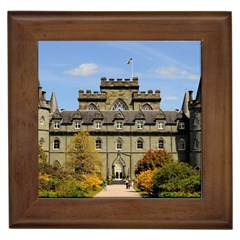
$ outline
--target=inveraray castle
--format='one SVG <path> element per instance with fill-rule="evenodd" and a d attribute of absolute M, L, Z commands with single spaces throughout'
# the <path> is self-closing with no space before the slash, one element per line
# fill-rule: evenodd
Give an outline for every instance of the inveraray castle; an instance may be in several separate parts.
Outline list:
<path fill-rule="evenodd" d="M 46 95 L 39 83 L 39 130 L 38 139 L 39 143 L 47 154 L 49 162 L 53 164 L 64 165 L 70 141 L 74 134 L 80 130 L 88 131 L 95 140 L 95 147 L 102 156 L 104 163 L 104 177 L 119 180 L 128 177 L 135 179 L 134 171 L 137 161 L 140 160 L 145 152 L 150 149 L 165 149 L 172 154 L 175 159 L 179 161 L 188 162 L 193 166 L 201 168 L 201 88 L 200 83 L 195 100 L 192 96 L 192 91 L 186 92 L 183 98 L 181 110 L 169 111 L 162 111 L 160 105 L 161 99 L 160 90 L 144 92 L 139 92 L 138 77 L 131 79 L 111 79 L 101 78 L 100 92 L 93 92 L 80 90 L 78 99 L 79 107 L 76 111 L 59 110 L 55 93 L 53 92 L 50 100 L 46 100 Z"/>

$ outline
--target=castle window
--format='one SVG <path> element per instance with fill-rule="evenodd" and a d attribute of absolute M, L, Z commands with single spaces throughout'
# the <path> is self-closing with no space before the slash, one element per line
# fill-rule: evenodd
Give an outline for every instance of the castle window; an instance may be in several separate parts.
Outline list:
<path fill-rule="evenodd" d="M 40 122 L 39 120 L 40 125 L 44 125 L 45 121 L 45 119 L 43 115 L 40 119 Z"/>
<path fill-rule="evenodd" d="M 142 148 L 143 150 L 143 140 L 142 139 L 138 139 L 137 142 L 137 149 L 141 150 Z"/>
<path fill-rule="evenodd" d="M 112 110 L 128 110 L 127 104 L 122 100 L 121 99 L 117 99 L 114 103 L 112 107 Z"/>
<path fill-rule="evenodd" d="M 97 121 L 95 124 L 95 128 L 97 129 L 101 129 L 102 123 L 103 122 Z"/>
<path fill-rule="evenodd" d="M 149 104 L 145 104 L 142 108 L 142 110 L 153 110 L 151 106 Z"/>
<path fill-rule="evenodd" d="M 144 123 L 143 121 L 137 121 L 137 129 L 143 129 Z"/>
<path fill-rule="evenodd" d="M 55 167 L 60 167 L 61 165 L 59 161 L 58 160 L 54 160 L 53 165 Z"/>
<path fill-rule="evenodd" d="M 159 141 L 158 139 L 157 148 L 160 149 L 164 149 L 164 142 L 161 138 Z"/>
<path fill-rule="evenodd" d="M 93 104 L 92 103 L 88 106 L 88 110 L 97 110 L 97 107 Z"/>
<path fill-rule="evenodd" d="M 54 124 L 54 129 L 59 129 L 60 127 L 60 122 L 59 121 L 55 121 Z"/>
<path fill-rule="evenodd" d="M 116 150 L 121 150 L 122 148 L 123 143 L 121 139 L 117 139 L 116 144 Z"/>
<path fill-rule="evenodd" d="M 193 121 L 193 125 L 195 126 L 199 125 L 199 120 L 196 116 Z"/>
<path fill-rule="evenodd" d="M 43 147 L 44 141 L 45 143 L 44 138 L 41 138 L 39 142 L 40 146 Z"/>
<path fill-rule="evenodd" d="M 123 122 L 121 121 L 116 121 L 116 129 L 122 129 L 123 127 Z"/>
<path fill-rule="evenodd" d="M 185 129 L 185 123 L 183 122 L 179 122 L 179 129 Z"/>
<path fill-rule="evenodd" d="M 194 141 L 193 145 L 195 150 L 198 150 L 199 149 L 199 145 L 200 145 L 198 140 L 196 139 L 194 139 Z"/>
<path fill-rule="evenodd" d="M 59 150 L 60 148 L 60 143 L 59 139 L 55 139 L 53 143 L 53 149 L 55 150 Z"/>
<path fill-rule="evenodd" d="M 157 122 L 157 128 L 159 129 L 163 129 L 164 123 L 162 122 Z"/>
<path fill-rule="evenodd" d="M 76 121 L 75 124 L 75 129 L 80 129 L 80 121 Z"/>
<path fill-rule="evenodd" d="M 95 146 L 96 150 L 101 150 L 102 146 L 102 142 L 101 139 L 97 139 L 95 143 Z"/>
<path fill-rule="evenodd" d="M 185 140 L 182 138 L 181 138 L 178 143 L 178 150 L 185 150 Z"/>

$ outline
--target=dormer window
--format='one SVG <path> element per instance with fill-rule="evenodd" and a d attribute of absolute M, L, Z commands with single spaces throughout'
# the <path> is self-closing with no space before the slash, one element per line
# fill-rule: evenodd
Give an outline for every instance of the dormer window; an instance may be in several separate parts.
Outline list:
<path fill-rule="evenodd" d="M 75 129 L 80 129 L 80 124 L 81 126 L 80 122 L 81 121 L 75 121 Z"/>
<path fill-rule="evenodd" d="M 185 129 L 185 123 L 183 122 L 179 122 L 179 129 Z"/>
<path fill-rule="evenodd" d="M 157 122 L 157 128 L 159 129 L 163 129 L 164 125 L 164 123 L 162 122 Z"/>
<path fill-rule="evenodd" d="M 60 122 L 58 121 L 54 121 L 54 129 L 59 129 L 60 127 Z"/>
<path fill-rule="evenodd" d="M 95 128 L 97 129 L 101 129 L 102 125 L 102 122 L 101 121 L 97 121 L 95 124 Z"/>
<path fill-rule="evenodd" d="M 143 129 L 144 123 L 143 121 L 137 121 L 136 125 L 137 127 L 137 129 Z"/>
<path fill-rule="evenodd" d="M 123 127 L 123 122 L 121 121 L 116 121 L 116 129 L 122 129 Z"/>

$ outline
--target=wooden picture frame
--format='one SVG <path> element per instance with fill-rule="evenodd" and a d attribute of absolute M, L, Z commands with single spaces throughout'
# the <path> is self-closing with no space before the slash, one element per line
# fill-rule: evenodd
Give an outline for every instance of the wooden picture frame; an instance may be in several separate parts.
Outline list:
<path fill-rule="evenodd" d="M 9 84 L 9 144 L 10 224 L 10 228 L 189 228 L 232 229 L 232 172 L 231 79 L 231 12 L 226 12 L 8 12 Z M 37 152 L 38 120 L 38 44 L 40 40 L 174 40 L 202 40 L 202 150 L 203 157 L 202 180 L 202 199 L 53 199 L 38 199 L 38 181 Z"/>

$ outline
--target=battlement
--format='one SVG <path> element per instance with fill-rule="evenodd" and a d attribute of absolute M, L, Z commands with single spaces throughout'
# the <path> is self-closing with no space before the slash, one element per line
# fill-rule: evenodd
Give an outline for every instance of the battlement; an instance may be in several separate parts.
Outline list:
<path fill-rule="evenodd" d="M 101 80 L 101 82 L 100 89 L 119 88 L 125 88 L 132 89 L 130 88 L 138 89 L 139 87 L 138 82 L 138 78 L 136 77 L 135 76 L 132 80 L 128 79 L 116 79 L 110 78 L 108 81 L 106 77 L 102 77 Z"/>
<path fill-rule="evenodd" d="M 103 93 L 96 91 L 86 90 L 86 92 L 85 94 L 83 90 L 80 90 L 79 93 L 79 99 L 97 99 L 95 100 L 100 99 L 106 99 L 106 93 L 103 92 Z"/>
<path fill-rule="evenodd" d="M 154 94 L 152 90 L 148 90 L 147 94 L 145 91 L 141 91 L 140 93 L 133 93 L 133 99 L 144 99 L 142 98 L 147 99 L 160 99 L 160 91 L 158 90 L 156 90 Z"/>

